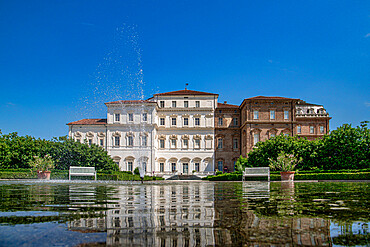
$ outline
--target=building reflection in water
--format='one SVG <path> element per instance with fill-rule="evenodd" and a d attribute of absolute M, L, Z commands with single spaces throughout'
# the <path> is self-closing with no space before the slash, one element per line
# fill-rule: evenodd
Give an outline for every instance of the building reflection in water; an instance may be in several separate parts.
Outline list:
<path fill-rule="evenodd" d="M 214 245 L 214 231 L 213 227 L 214 217 L 214 188 L 213 184 L 200 183 L 192 183 L 186 184 L 135 186 L 120 186 L 115 196 L 120 199 L 113 204 L 110 204 L 105 217 L 103 218 L 86 219 L 82 218 L 69 223 L 69 230 L 88 231 L 107 231 L 107 245 L 168 246 L 205 246 Z"/>
<path fill-rule="evenodd" d="M 273 245 L 278 246 L 330 246 L 330 221 L 319 218 L 302 218 L 284 217 L 280 218 L 264 216 L 259 216 L 248 206 L 261 204 L 270 200 L 270 183 L 235 183 L 234 187 L 224 187 L 218 183 L 185 183 L 177 184 L 124 186 L 119 186 L 113 196 L 119 200 L 107 201 L 107 208 L 104 212 L 104 217 L 96 218 L 83 218 L 69 222 L 69 229 L 85 232 L 94 231 L 107 231 L 107 245 L 142 246 L 212 246 L 217 245 L 238 246 L 243 244 L 265 246 Z M 289 199 L 294 196 L 294 186 L 287 188 L 282 188 L 281 194 L 283 203 L 291 203 Z M 238 190 L 242 192 L 241 196 L 237 196 Z"/>

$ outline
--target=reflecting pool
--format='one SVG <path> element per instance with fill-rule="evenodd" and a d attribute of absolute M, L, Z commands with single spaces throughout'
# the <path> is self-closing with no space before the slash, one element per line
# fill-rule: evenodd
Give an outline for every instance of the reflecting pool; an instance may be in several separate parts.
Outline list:
<path fill-rule="evenodd" d="M 161 246 L 370 246 L 369 221 L 369 183 L 334 182 L 330 183 L 288 182 L 172 182 L 162 181 L 143 184 L 135 183 L 115 183 L 52 181 L 0 181 L 0 246 Z"/>

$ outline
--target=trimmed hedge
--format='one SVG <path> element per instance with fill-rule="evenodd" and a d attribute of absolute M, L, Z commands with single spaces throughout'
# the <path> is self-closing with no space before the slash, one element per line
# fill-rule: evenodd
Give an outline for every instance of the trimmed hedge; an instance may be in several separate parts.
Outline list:
<path fill-rule="evenodd" d="M 0 170 L 0 179 L 37 179 L 37 175 L 36 172 L 32 172 L 28 169 L 11 169 L 7 170 Z M 141 180 L 140 175 L 134 175 L 130 172 L 121 171 L 117 172 L 97 173 L 97 180 L 102 180 L 127 181 L 134 180 L 138 181 Z M 69 180 L 69 171 L 61 171 L 53 170 L 51 173 L 51 179 L 54 180 L 58 179 L 65 180 Z M 93 180 L 95 178 L 92 176 L 73 176 L 73 179 Z M 164 180 L 163 178 L 157 177 L 145 176 L 144 179 L 145 181 L 156 180 Z"/>
<path fill-rule="evenodd" d="M 370 180 L 370 172 L 357 172 L 347 173 L 343 172 L 341 173 L 305 173 L 307 174 L 300 173 L 296 173 L 294 177 L 295 180 Z M 213 176 L 208 176 L 202 179 L 204 180 L 215 181 L 242 181 L 242 174 L 238 173 L 222 173 L 224 174 Z M 245 181 L 267 181 L 267 177 L 245 177 Z M 281 176 L 277 173 L 273 173 L 269 175 L 271 181 L 281 181 Z"/>

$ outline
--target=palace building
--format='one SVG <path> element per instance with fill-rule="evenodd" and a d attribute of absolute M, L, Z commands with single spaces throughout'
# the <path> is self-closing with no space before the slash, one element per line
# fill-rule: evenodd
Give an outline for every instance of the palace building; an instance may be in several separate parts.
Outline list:
<path fill-rule="evenodd" d="M 218 94 L 188 90 L 176 91 L 156 94 L 146 100 L 124 100 L 105 103 L 107 107 L 107 119 L 85 119 L 69 123 L 69 136 L 77 141 L 102 146 L 119 166 L 120 170 L 133 171 L 136 167 L 140 167 L 149 175 L 168 177 L 176 174 L 205 176 L 212 173 L 216 170 L 233 171 L 235 162 L 240 155 L 247 156 L 257 142 L 265 140 L 280 134 L 289 135 L 298 135 L 311 140 L 321 137 L 329 132 L 329 115 L 322 105 L 309 104 L 302 100 L 282 97 L 271 97 L 259 96 L 245 99 L 240 106 L 223 103 L 218 103 Z"/>

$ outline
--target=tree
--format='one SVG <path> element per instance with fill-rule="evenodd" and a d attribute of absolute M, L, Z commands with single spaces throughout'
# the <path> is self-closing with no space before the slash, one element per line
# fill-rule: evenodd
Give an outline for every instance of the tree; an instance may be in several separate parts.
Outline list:
<path fill-rule="evenodd" d="M 368 121 L 363 121 L 361 125 L 354 128 L 349 124 L 345 124 L 333 131 L 328 135 L 324 137 L 320 155 L 323 168 L 328 170 L 341 169 L 362 169 L 370 167 L 370 152 L 369 148 L 370 140 L 370 131 L 367 127 Z"/>
<path fill-rule="evenodd" d="M 239 172 L 243 172 L 246 166 L 248 166 L 248 162 L 247 164 L 248 159 L 243 157 L 242 154 L 235 163 L 235 171 Z"/>

